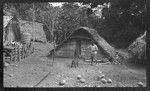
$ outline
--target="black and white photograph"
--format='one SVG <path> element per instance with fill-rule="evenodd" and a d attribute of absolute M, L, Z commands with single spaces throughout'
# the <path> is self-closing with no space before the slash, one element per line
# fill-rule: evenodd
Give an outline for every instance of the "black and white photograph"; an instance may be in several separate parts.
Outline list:
<path fill-rule="evenodd" d="M 130 87 L 147 87 L 147 74 L 146 63 L 147 65 L 146 48 L 147 25 L 147 17 L 149 12 L 147 8 L 150 1 L 146 0 L 90 0 L 93 2 L 25 2 L 21 3 L 17 2 L 7 2 L 3 3 L 3 49 L 3 87 L 6 88 L 10 87 L 13 88 L 20 88 L 24 87 L 31 88 L 54 88 L 52 87 L 63 88 L 67 87 L 71 88 L 76 87 L 92 88 L 113 87 L 111 88 L 119 87 L 123 88 Z"/>

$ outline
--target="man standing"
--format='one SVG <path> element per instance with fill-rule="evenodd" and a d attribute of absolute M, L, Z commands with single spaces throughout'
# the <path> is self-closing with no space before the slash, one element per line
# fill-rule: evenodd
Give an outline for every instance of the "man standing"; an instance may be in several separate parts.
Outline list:
<path fill-rule="evenodd" d="M 79 41 L 76 41 L 75 44 L 74 57 L 72 61 L 71 68 L 74 66 L 75 68 L 78 67 L 79 57 Z"/>
<path fill-rule="evenodd" d="M 98 48 L 96 44 L 93 43 L 86 48 L 83 50 L 90 48 L 91 60 L 91 66 L 94 61 L 95 60 L 97 64 L 97 56 Z"/>

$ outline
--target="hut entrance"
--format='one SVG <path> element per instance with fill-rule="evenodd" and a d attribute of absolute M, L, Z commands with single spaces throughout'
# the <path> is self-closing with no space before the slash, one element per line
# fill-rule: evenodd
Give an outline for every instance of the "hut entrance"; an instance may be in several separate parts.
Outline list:
<path fill-rule="evenodd" d="M 80 58 L 84 58 L 85 60 L 89 60 L 90 62 L 90 49 L 88 49 L 85 51 L 80 51 L 84 48 L 87 48 L 91 43 L 91 39 L 83 39 L 79 38 L 81 39 L 75 39 L 74 38 L 70 39 L 67 43 L 64 43 L 61 47 L 60 49 L 59 47 L 59 49 L 55 51 L 55 57 L 70 58 L 78 57 L 80 60 Z M 100 60 L 105 56 L 103 55 L 102 54 L 101 49 L 98 50 L 97 59 Z"/>

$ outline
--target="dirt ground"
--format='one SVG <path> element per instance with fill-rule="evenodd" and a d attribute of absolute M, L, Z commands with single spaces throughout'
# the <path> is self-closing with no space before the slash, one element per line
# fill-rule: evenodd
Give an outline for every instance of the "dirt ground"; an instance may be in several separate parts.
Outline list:
<path fill-rule="evenodd" d="M 92 65 L 91 66 L 89 62 L 85 62 L 81 60 L 79 62 L 79 67 L 77 68 L 72 68 L 70 67 L 72 59 L 66 58 L 55 58 L 55 60 L 53 66 L 52 65 L 52 59 L 45 56 L 47 54 L 50 49 L 50 45 L 41 44 L 37 43 L 35 52 L 31 55 L 25 59 L 19 62 L 14 63 L 9 66 L 6 68 L 4 68 L 3 82 L 4 87 L 137 87 L 138 82 L 143 82 L 145 88 L 146 86 L 146 69 L 142 67 L 136 67 L 135 65 L 131 65 L 125 64 L 127 65 L 113 65 L 109 63 L 101 63 Z M 113 83 L 104 83 L 100 81 L 102 80 L 97 81 L 98 76 L 99 77 L 103 75 L 105 75 L 104 79 L 111 79 Z M 85 79 L 85 83 L 81 83 L 77 78 L 78 75 L 80 75 Z M 59 85 L 60 80 L 66 80 L 66 81 L 65 85 Z M 41 80 L 50 72 L 50 73 L 42 82 Z"/>

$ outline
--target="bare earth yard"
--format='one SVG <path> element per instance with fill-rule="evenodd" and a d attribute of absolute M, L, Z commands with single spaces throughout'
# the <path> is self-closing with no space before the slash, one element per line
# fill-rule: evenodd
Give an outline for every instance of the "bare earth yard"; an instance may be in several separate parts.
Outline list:
<path fill-rule="evenodd" d="M 52 59 L 46 57 L 45 54 L 47 54 L 50 47 L 48 45 L 46 48 L 45 44 L 37 44 L 36 47 L 35 53 L 34 53 L 25 59 L 21 61 L 11 65 L 8 67 L 4 69 L 4 87 L 32 87 L 36 85 L 40 81 L 50 72 L 50 74 L 36 87 L 137 87 L 137 83 L 141 81 L 144 85 L 145 88 L 146 86 L 146 69 L 144 68 L 137 67 L 133 65 L 128 66 L 122 65 L 113 65 L 109 63 L 103 63 L 95 64 L 91 66 L 89 62 L 87 62 L 79 61 L 79 67 L 77 68 L 70 68 L 71 63 L 72 59 L 66 58 L 55 58 L 54 64 L 52 67 Z M 104 74 L 105 75 L 105 79 L 109 79 L 108 78 L 112 79 L 112 83 L 107 83 L 105 84 L 100 81 L 97 81 L 97 77 L 102 75 Z M 85 83 L 80 83 L 77 79 L 78 74 L 79 75 L 80 75 L 85 79 Z M 60 85 L 59 84 L 60 80 L 64 80 L 62 79 L 66 80 L 66 84 L 62 86 Z"/>

